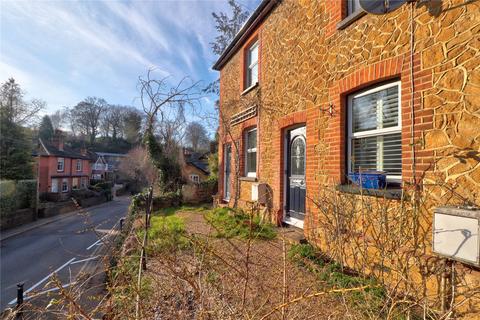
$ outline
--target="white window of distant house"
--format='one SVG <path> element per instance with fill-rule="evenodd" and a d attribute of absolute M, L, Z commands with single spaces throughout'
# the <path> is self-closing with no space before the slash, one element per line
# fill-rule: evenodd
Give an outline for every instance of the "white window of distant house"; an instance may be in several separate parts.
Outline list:
<path fill-rule="evenodd" d="M 72 177 L 72 190 L 74 190 L 78 189 L 79 185 L 79 178 L 74 177 L 73 179 Z"/>
<path fill-rule="evenodd" d="M 347 4 L 347 16 L 352 14 L 360 10 L 361 10 L 360 4 L 359 1 L 361 0 L 346 0 Z"/>
<path fill-rule="evenodd" d="M 257 128 L 245 131 L 245 175 L 248 177 L 256 177 L 257 157 Z"/>
<path fill-rule="evenodd" d="M 82 161 L 81 159 L 77 159 L 76 162 L 76 171 L 82 171 Z"/>
<path fill-rule="evenodd" d="M 57 193 L 58 191 L 58 179 L 52 179 L 51 182 L 51 192 L 53 193 Z"/>
<path fill-rule="evenodd" d="M 66 178 L 64 178 L 62 182 L 62 192 L 68 192 L 68 179 Z"/>
<path fill-rule="evenodd" d="M 397 182 L 401 181 L 402 169 L 401 118 L 400 81 L 379 86 L 353 94 L 348 97 L 348 168 L 349 172 L 357 172 L 366 170 L 385 171 L 387 175 L 387 180 L 393 182 Z"/>
<path fill-rule="evenodd" d="M 189 176 L 191 181 L 195 183 L 199 183 L 199 176 L 195 174 L 192 174 Z"/>
<path fill-rule="evenodd" d="M 245 88 L 248 88 L 254 85 L 258 82 L 258 58 L 259 48 L 258 41 L 257 41 L 248 48 L 246 54 L 246 71 Z"/>
<path fill-rule="evenodd" d="M 57 171 L 64 171 L 64 158 L 57 158 Z"/>

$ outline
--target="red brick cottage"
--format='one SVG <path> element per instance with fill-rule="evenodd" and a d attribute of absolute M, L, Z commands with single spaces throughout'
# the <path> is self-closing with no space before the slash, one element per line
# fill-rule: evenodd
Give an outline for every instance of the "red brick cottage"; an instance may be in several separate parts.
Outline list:
<path fill-rule="evenodd" d="M 89 158 L 85 149 L 81 152 L 77 152 L 64 145 L 63 136 L 61 132 L 57 131 L 54 138 L 50 141 L 39 140 L 38 162 L 39 182 L 39 189 L 40 193 L 52 193 L 60 196 L 56 198 L 64 198 L 70 191 L 78 189 L 83 189 L 88 187 L 91 173 L 90 156 Z"/>
<path fill-rule="evenodd" d="M 433 210 L 444 205 L 480 207 L 480 2 L 453 0 L 406 3 L 391 13 L 375 16 L 362 11 L 356 0 L 303 1 L 297 0 L 263 0 L 212 68 L 220 71 L 219 182 L 219 197 L 225 205 L 246 207 L 260 199 L 267 207 L 274 221 L 303 228 L 306 237 L 341 262 L 359 270 L 371 256 L 377 257 L 367 267 L 368 272 L 395 280 L 395 268 L 399 261 L 411 261 L 412 270 L 408 272 L 414 287 L 422 285 L 430 302 L 438 302 L 440 272 L 428 271 L 440 257 L 432 253 Z M 351 183 L 348 177 L 365 170 L 384 172 L 387 187 L 379 189 L 362 189 Z M 455 293 L 456 298 L 480 286 L 479 268 L 470 264 L 457 264 L 456 275 L 461 276 L 462 289 Z M 375 245 L 379 240 L 377 229 L 383 220 L 378 215 L 390 215 L 391 223 L 380 231 L 395 261 L 386 261 Z M 402 240 L 402 218 L 414 231 L 414 239 Z M 342 215 L 343 226 L 335 225 L 336 234 L 329 233 L 328 221 L 339 221 L 338 214 Z M 468 302 L 469 312 L 480 311 L 478 298 Z M 362 256 L 354 246 L 356 240 L 364 244 L 365 252 Z M 420 214 L 406 220 L 406 211 Z M 341 242 L 341 248 L 332 245 Z"/>

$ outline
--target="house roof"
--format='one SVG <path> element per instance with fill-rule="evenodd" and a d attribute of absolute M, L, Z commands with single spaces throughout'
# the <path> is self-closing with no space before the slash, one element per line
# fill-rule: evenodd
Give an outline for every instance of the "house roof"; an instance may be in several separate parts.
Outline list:
<path fill-rule="evenodd" d="M 78 152 L 67 146 L 64 146 L 63 150 L 58 149 L 58 148 L 51 143 L 49 142 L 44 141 L 40 138 L 39 137 L 40 146 L 39 150 L 37 154 L 38 155 L 58 156 L 60 157 L 80 159 L 91 160 L 90 156 L 86 155 L 83 155 L 79 152 Z"/>
<path fill-rule="evenodd" d="M 109 157 L 107 156 L 118 157 L 127 157 L 127 154 L 114 153 L 100 152 L 94 152 L 99 156 L 105 156 Z"/>
<path fill-rule="evenodd" d="M 220 71 L 220 70 L 238 50 L 248 38 L 251 34 L 271 11 L 281 0 L 263 0 L 245 23 L 228 46 L 227 47 L 212 67 L 215 70 Z"/>
<path fill-rule="evenodd" d="M 202 153 L 194 152 L 192 153 L 186 157 L 185 162 L 188 164 L 193 166 L 202 171 L 206 174 L 210 174 L 208 166 L 207 158 L 206 154 Z"/>

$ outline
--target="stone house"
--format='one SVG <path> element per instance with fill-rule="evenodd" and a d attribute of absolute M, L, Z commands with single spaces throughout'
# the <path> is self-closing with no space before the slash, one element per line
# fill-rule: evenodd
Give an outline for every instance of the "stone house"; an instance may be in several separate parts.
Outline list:
<path fill-rule="evenodd" d="M 45 194 L 49 194 L 57 199 L 62 199 L 68 197 L 70 191 L 78 189 L 86 189 L 89 185 L 91 171 L 90 162 L 90 158 L 87 153 L 87 150 L 83 148 L 80 152 L 75 151 L 64 144 L 64 139 L 63 134 L 60 130 L 56 130 L 54 138 L 50 141 L 44 141 L 39 137 L 39 149 L 37 153 L 38 176 L 39 182 L 39 192 Z"/>
<path fill-rule="evenodd" d="M 185 182 L 190 183 L 199 183 L 205 181 L 209 178 L 210 174 L 208 164 L 208 153 L 195 152 L 186 148 L 182 148 L 179 160 L 181 168 L 182 176 Z"/>
<path fill-rule="evenodd" d="M 387 241 L 397 241 L 388 250 L 402 252 L 396 262 L 382 260 L 381 276 L 395 281 L 394 272 L 383 272 L 402 260 L 416 260 L 409 274 L 415 287 L 426 288 L 431 303 L 440 301 L 437 294 L 446 290 L 440 286 L 439 272 L 431 271 L 432 266 L 453 264 L 432 253 L 432 226 L 434 209 L 445 205 L 480 206 L 480 2 L 453 0 L 405 3 L 396 10 L 384 15 L 369 15 L 361 9 L 357 0 L 308 1 L 304 0 L 263 0 L 212 68 L 220 72 L 219 145 L 219 197 L 225 205 L 248 206 L 252 201 L 261 200 L 268 207 L 272 221 L 302 227 L 306 237 L 346 265 L 379 275 L 374 267 L 383 256 L 373 244 L 376 238 L 372 234 L 381 219 L 376 214 L 398 212 L 393 218 L 391 234 L 386 235 Z M 366 206 L 371 209 L 371 216 L 358 218 L 351 226 L 362 230 L 363 234 L 335 224 L 338 235 L 324 238 L 326 221 L 335 214 L 344 214 L 347 210 L 338 210 L 339 203 L 352 205 L 351 212 L 364 212 Z M 462 279 L 454 296 L 458 299 L 480 285 L 479 268 L 468 264 L 455 263 L 455 275 Z M 362 189 L 350 183 L 349 177 L 366 169 L 380 171 L 386 178 L 386 187 L 381 189 Z M 415 244 L 393 234 L 406 209 L 421 213 L 421 219 L 407 220 L 415 234 Z M 365 267 L 365 256 L 359 256 L 352 239 L 360 239 L 369 255 L 379 258 Z M 479 312 L 479 298 L 464 305 L 466 312 Z M 421 253 L 407 257 L 401 246 Z M 332 244 L 342 238 L 342 251 Z M 260 190 L 269 194 L 267 199 L 259 194 Z"/>

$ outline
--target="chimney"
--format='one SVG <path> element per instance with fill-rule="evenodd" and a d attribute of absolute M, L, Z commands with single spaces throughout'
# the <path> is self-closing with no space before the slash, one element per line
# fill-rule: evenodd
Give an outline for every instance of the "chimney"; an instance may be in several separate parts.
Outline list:
<path fill-rule="evenodd" d="M 54 135 L 52 139 L 52 144 L 57 148 L 62 151 L 64 150 L 64 135 L 62 131 L 58 129 L 56 129 Z"/>

